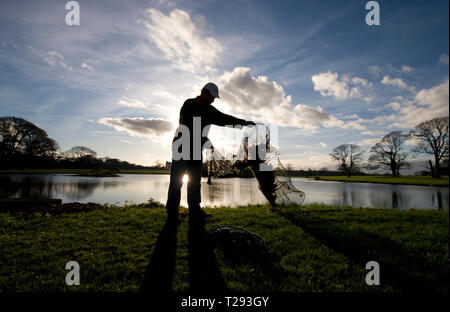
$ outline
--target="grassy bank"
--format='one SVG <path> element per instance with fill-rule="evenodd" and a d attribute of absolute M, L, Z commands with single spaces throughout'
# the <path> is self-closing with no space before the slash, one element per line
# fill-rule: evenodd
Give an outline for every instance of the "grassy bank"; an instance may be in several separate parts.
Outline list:
<path fill-rule="evenodd" d="M 10 173 L 33 174 L 74 174 L 86 176 L 95 176 L 92 169 L 17 169 L 19 170 L 1 169 L 0 173 Z M 153 169 L 131 170 L 123 169 L 118 172 L 119 176 L 121 173 L 126 174 L 168 174 L 171 172 L 167 169 Z"/>
<path fill-rule="evenodd" d="M 0 291 L 189 291 L 193 290 L 303 292 L 318 291 L 398 291 L 413 290 L 444 291 L 449 289 L 449 211 L 432 211 L 340 208 L 320 205 L 292 206 L 279 213 L 269 212 L 267 206 L 245 206 L 237 208 L 205 209 L 213 213 L 204 226 L 195 227 L 185 216 L 176 233 L 167 227 L 164 206 L 151 202 L 147 204 L 93 210 L 88 212 L 70 212 L 59 214 L 34 212 L 30 214 L 2 212 L 0 216 Z M 203 230 L 214 224 L 231 224 L 257 233 L 264 239 L 268 253 L 265 257 L 236 259 L 230 259 L 230 254 L 218 248 L 207 248 Z M 381 285 L 369 287 L 365 283 L 365 264 L 373 259 L 380 264 Z M 67 261 L 76 261 L 80 264 L 81 286 L 65 286 L 65 277 L 68 272 L 65 268 Z"/>
<path fill-rule="evenodd" d="M 403 176 L 399 177 L 387 176 L 352 176 L 349 178 L 346 176 L 321 176 L 313 178 L 316 180 L 332 181 L 349 182 L 359 182 L 372 183 L 395 184 L 413 185 L 426 186 L 449 186 L 449 177 L 445 176 L 439 179 L 433 178 L 430 176 Z"/>

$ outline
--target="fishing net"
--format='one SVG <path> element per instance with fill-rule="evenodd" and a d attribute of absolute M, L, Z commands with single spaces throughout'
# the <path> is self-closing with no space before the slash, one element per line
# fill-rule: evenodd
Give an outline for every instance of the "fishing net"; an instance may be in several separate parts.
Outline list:
<path fill-rule="evenodd" d="M 299 190 L 293 185 L 289 171 L 282 164 L 279 157 L 278 149 L 274 146 L 270 144 L 270 131 L 268 127 L 262 124 L 258 124 L 255 126 L 245 128 L 243 137 L 239 148 L 236 154 L 232 155 L 232 159 L 225 159 L 216 149 L 212 148 L 207 151 L 206 157 L 208 165 L 208 184 L 213 176 L 217 178 L 235 176 L 240 172 L 242 173 L 246 168 L 249 168 L 257 180 L 262 193 L 272 207 L 278 207 L 292 203 L 302 204 L 305 198 L 305 193 Z"/>
<path fill-rule="evenodd" d="M 244 259 L 254 260 L 262 260 L 268 257 L 268 251 L 262 238 L 256 233 L 248 231 L 248 230 L 231 225 L 226 225 L 216 224 L 211 226 L 207 232 L 207 241 L 210 246 L 214 248 L 220 248 L 224 254 L 226 259 L 230 260 L 232 262 L 238 262 Z"/>

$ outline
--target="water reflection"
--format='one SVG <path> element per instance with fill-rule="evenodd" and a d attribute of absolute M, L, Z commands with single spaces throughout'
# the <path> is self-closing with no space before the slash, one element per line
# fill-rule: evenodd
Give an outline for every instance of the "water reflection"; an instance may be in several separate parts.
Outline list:
<path fill-rule="evenodd" d="M 58 175 L 34 174 L 32 175 L 19 174 L 15 175 L 0 175 L 0 198 L 54 198 L 55 195 L 64 197 L 68 201 L 81 201 L 90 197 L 94 194 L 95 189 L 101 187 L 104 189 L 109 189 L 113 187 L 118 187 L 121 183 L 118 181 L 103 181 L 96 179 L 85 180 L 81 179 L 80 180 L 74 179 L 70 176 Z"/>
<path fill-rule="evenodd" d="M 405 209 L 415 208 L 418 209 L 425 209 L 429 208 L 436 209 L 448 209 L 449 205 L 449 197 L 448 188 L 442 187 L 429 187 L 417 186 L 380 184 L 360 183 L 352 183 L 325 181 L 315 182 L 317 181 L 300 182 L 301 178 L 293 184 L 306 193 L 306 198 L 305 203 L 318 202 L 340 206 L 363 207 L 377 207 L 382 208 Z"/>
<path fill-rule="evenodd" d="M 77 201 L 82 202 L 92 202 L 116 204 L 122 204 L 126 201 L 138 203 L 145 202 L 150 198 L 164 203 L 167 199 L 167 193 L 169 181 L 169 175 L 135 175 L 125 174 L 118 178 L 112 177 L 97 178 L 93 177 L 84 177 L 62 174 L 0 174 L 0 198 L 14 197 L 35 198 L 60 198 L 65 202 Z M 416 208 L 448 209 L 449 205 L 448 187 L 430 187 L 360 183 L 349 183 L 325 181 L 316 181 L 294 177 L 292 181 L 295 186 L 306 193 L 305 203 L 312 203 L 316 202 L 340 206 L 365 207 L 384 207 L 398 209 Z M 256 179 L 250 179 L 229 178 L 227 179 L 214 179 L 211 185 L 206 184 L 206 179 L 202 179 L 202 205 L 219 206 L 223 205 L 232 206 L 244 205 L 248 203 L 266 203 L 265 199 L 259 190 Z M 183 184 L 181 204 L 187 206 L 186 185 Z"/>

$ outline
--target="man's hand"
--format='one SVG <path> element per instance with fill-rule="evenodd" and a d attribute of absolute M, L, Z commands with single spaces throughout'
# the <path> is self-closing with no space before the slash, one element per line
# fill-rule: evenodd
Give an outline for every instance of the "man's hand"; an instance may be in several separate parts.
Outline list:
<path fill-rule="evenodd" d="M 245 126 L 251 127 L 257 125 L 252 121 L 246 121 L 245 124 Z"/>

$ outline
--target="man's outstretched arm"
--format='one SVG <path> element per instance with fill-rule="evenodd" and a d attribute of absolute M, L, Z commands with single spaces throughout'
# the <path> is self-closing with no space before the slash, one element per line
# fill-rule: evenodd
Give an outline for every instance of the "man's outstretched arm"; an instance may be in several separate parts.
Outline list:
<path fill-rule="evenodd" d="M 209 113 L 211 122 L 211 124 L 212 124 L 220 126 L 234 125 L 250 126 L 254 126 L 255 124 L 254 122 L 241 119 L 235 117 L 221 112 L 215 108 L 210 106 L 211 110 Z"/>

